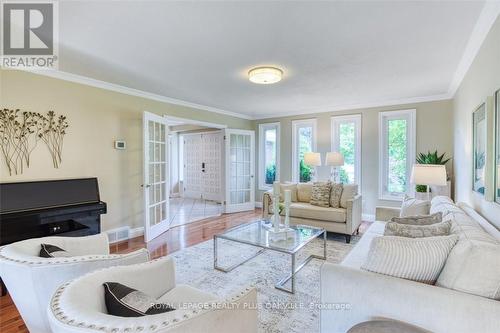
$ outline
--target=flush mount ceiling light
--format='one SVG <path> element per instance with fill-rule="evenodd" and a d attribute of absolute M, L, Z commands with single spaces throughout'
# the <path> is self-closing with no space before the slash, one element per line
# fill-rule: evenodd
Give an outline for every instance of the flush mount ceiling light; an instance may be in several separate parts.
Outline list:
<path fill-rule="evenodd" d="M 248 76 L 250 81 L 257 84 L 271 84 L 279 82 L 282 78 L 283 72 L 281 69 L 273 67 L 257 67 L 252 69 L 248 72 Z"/>

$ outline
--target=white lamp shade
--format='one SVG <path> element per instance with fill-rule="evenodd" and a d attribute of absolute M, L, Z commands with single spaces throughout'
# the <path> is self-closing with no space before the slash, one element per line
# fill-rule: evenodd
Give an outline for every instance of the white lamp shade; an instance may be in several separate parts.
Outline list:
<path fill-rule="evenodd" d="M 320 153 L 310 152 L 304 154 L 304 163 L 309 166 L 318 167 L 316 166 L 321 166 L 321 157 Z"/>
<path fill-rule="evenodd" d="M 447 176 L 446 169 L 444 165 L 434 165 L 414 164 L 413 167 L 411 177 L 411 183 L 420 185 L 424 185 L 447 186 Z"/>
<path fill-rule="evenodd" d="M 345 162 L 342 154 L 338 152 L 328 152 L 326 155 L 325 161 L 325 165 L 334 167 L 343 166 Z"/>

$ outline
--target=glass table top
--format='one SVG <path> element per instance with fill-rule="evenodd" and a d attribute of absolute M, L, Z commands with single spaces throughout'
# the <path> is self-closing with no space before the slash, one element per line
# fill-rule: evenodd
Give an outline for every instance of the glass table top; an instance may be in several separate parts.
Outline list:
<path fill-rule="evenodd" d="M 259 220 L 230 229 L 222 234 L 216 235 L 216 237 L 229 240 L 261 247 L 289 253 L 295 253 L 312 240 L 320 235 L 324 232 L 324 229 L 303 225 L 290 226 L 291 230 L 286 232 L 286 234 L 282 233 L 276 234 L 269 230 L 271 226 L 271 222 L 266 220 Z"/>

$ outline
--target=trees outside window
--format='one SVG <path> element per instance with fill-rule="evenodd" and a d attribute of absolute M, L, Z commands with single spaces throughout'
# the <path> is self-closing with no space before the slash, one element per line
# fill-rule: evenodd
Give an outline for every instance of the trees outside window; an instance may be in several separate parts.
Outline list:
<path fill-rule="evenodd" d="M 380 151 L 379 166 L 380 173 L 379 178 L 379 195 L 381 199 L 390 200 L 400 200 L 406 194 L 412 194 L 413 189 L 409 181 L 412 167 L 415 161 L 416 147 L 416 110 L 404 110 L 402 111 L 381 112 L 379 118 L 379 147 Z"/>
<path fill-rule="evenodd" d="M 307 182 L 311 181 L 311 168 L 304 163 L 304 154 L 308 152 L 314 152 L 316 149 L 316 119 L 310 119 L 306 120 L 298 120 L 292 122 L 293 138 L 292 175 L 294 182 Z"/>
<path fill-rule="evenodd" d="M 275 181 L 279 181 L 279 147 L 280 127 L 280 123 L 269 123 L 265 124 L 259 124 L 259 188 L 262 190 L 266 190 L 272 187 L 272 185 Z"/>
<path fill-rule="evenodd" d="M 340 169 L 340 181 L 345 184 L 356 184 L 361 185 L 361 115 L 349 115 L 347 116 L 337 116 L 333 117 L 331 122 L 332 126 L 332 151 L 340 152 L 344 157 L 345 164 Z"/>

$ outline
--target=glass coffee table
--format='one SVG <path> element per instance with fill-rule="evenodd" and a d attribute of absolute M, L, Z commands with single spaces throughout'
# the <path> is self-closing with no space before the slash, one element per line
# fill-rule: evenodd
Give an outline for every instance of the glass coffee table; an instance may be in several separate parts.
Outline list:
<path fill-rule="evenodd" d="M 276 283 L 275 288 L 294 294 L 295 290 L 295 276 L 310 260 L 315 259 L 326 260 L 326 233 L 325 229 L 302 225 L 291 226 L 286 235 L 282 234 L 275 234 L 269 230 L 270 222 L 266 220 L 260 220 L 232 228 L 223 233 L 214 236 L 214 268 L 220 271 L 229 272 L 250 260 L 266 250 L 272 250 L 287 254 L 291 256 L 291 265 L 289 274 Z M 258 252 L 241 262 L 235 264 L 229 267 L 222 267 L 218 265 L 218 239 L 222 239 L 244 244 L 250 245 L 261 248 Z M 296 262 L 296 255 L 302 248 L 313 240 L 323 234 L 323 255 L 310 255 L 298 265 Z M 285 284 L 291 280 L 291 288 L 285 287 Z"/>

